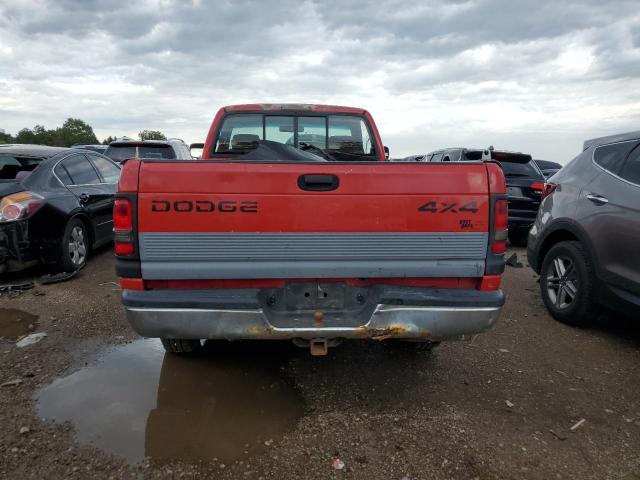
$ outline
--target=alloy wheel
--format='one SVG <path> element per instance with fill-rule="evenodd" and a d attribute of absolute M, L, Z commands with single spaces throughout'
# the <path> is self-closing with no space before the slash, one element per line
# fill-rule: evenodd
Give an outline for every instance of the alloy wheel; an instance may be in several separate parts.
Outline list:
<path fill-rule="evenodd" d="M 83 265 L 86 259 L 86 248 L 84 231 L 82 227 L 76 224 L 73 228 L 70 234 L 68 249 L 69 256 L 73 265 L 79 267 Z"/>
<path fill-rule="evenodd" d="M 575 300 L 578 293 L 578 282 L 577 273 L 573 261 L 569 258 L 565 256 L 556 256 L 553 260 L 549 267 L 546 280 L 547 295 L 555 307 L 560 310 L 568 308 Z"/>

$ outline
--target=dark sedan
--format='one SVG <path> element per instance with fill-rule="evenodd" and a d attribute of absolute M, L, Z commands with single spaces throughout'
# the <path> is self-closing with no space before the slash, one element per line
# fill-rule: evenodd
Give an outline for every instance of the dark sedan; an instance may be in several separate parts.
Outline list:
<path fill-rule="evenodd" d="M 112 241 L 112 207 L 121 168 L 108 158 L 98 153 L 69 148 L 51 147 L 36 145 L 0 145 L 0 272 L 17 271 L 38 263 L 56 264 L 63 271 L 71 272 L 85 266 L 90 250 Z"/>

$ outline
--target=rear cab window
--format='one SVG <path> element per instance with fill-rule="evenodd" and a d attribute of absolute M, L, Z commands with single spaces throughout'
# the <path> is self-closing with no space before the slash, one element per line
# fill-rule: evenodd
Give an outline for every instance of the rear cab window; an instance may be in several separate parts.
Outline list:
<path fill-rule="evenodd" d="M 290 114 L 277 115 L 266 112 L 262 114 L 229 114 L 223 120 L 218 132 L 213 148 L 212 156 L 227 155 L 241 155 L 257 148 L 260 141 L 267 140 L 305 150 L 311 148 L 324 150 L 339 160 L 375 160 L 375 149 L 369 125 L 363 117 L 356 115 L 328 115 Z"/>

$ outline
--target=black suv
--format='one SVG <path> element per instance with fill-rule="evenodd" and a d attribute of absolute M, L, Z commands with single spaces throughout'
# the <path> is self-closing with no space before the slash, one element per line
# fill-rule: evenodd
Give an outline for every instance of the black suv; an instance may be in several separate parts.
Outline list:
<path fill-rule="evenodd" d="M 407 157 L 407 161 L 443 162 L 450 161 L 470 161 L 493 160 L 500 163 L 506 178 L 508 198 L 508 231 L 510 244 L 517 246 L 526 246 L 528 232 L 535 220 L 544 187 L 545 178 L 539 168 L 530 155 L 517 152 L 497 151 L 491 147 L 487 149 L 478 149 L 456 148 L 444 149 L 431 152 L 425 155 Z"/>
<path fill-rule="evenodd" d="M 528 256 L 530 265 L 539 274 L 542 299 L 552 316 L 562 322 L 577 325 L 585 325 L 594 320 L 602 306 L 638 316 L 640 312 L 640 256 L 638 246 L 640 242 L 640 131 L 585 142 L 583 151 L 551 179 L 545 186 L 545 196 L 528 240 Z"/>

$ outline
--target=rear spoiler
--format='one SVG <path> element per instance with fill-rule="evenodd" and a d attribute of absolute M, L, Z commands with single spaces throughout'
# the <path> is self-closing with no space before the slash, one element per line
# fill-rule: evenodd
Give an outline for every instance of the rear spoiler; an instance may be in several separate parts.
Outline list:
<path fill-rule="evenodd" d="M 532 159 L 531 155 L 518 152 L 497 151 L 489 149 L 484 150 L 470 150 L 463 153 L 468 160 L 485 161 L 489 161 L 493 160 L 498 162 L 503 161 L 514 163 L 524 164 L 529 163 Z"/>

